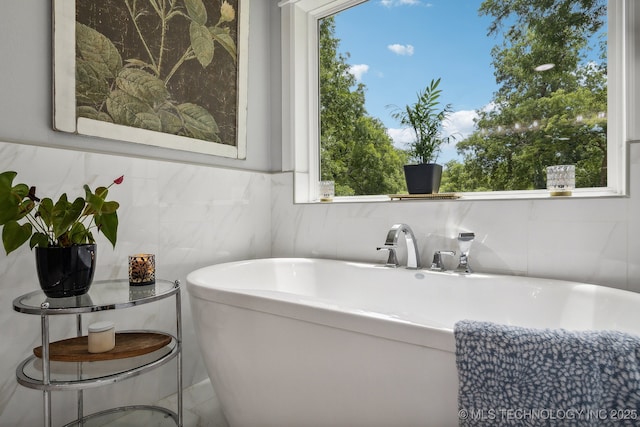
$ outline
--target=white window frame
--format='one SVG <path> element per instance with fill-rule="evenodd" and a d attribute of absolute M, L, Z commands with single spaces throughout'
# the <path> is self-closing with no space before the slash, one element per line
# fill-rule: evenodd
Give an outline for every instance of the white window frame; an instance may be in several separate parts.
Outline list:
<path fill-rule="evenodd" d="M 294 203 L 306 203 L 318 201 L 318 183 L 320 175 L 319 144 L 319 129 L 318 20 L 364 2 L 366 0 L 282 0 L 277 4 L 281 9 L 282 80 L 283 99 L 282 120 L 282 171 L 294 173 Z M 634 120 L 635 113 L 640 111 L 640 75 L 634 71 L 640 70 L 640 53 L 636 52 L 634 35 L 640 27 L 640 5 L 636 5 L 637 0 L 608 0 L 608 149 L 608 187 L 579 189 L 574 190 L 574 197 L 615 196 L 626 195 L 628 187 L 627 154 L 629 141 L 635 139 L 640 140 L 640 120 Z M 543 190 L 528 191 L 503 191 L 476 193 L 460 193 L 463 199 L 508 199 L 546 197 L 548 193 Z M 373 201 L 390 200 L 385 195 L 379 197 L 361 196 L 333 199 L 337 201 Z"/>

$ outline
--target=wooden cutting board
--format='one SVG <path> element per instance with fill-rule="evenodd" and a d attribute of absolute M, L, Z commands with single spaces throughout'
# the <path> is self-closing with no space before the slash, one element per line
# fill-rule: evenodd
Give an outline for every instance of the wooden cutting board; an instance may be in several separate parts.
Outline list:
<path fill-rule="evenodd" d="M 72 338 L 54 342 L 49 344 L 50 361 L 77 362 L 102 361 L 120 359 L 138 356 L 152 352 L 161 348 L 169 344 L 172 339 L 170 335 L 161 333 L 141 332 L 124 332 L 115 334 L 115 347 L 111 351 L 100 353 L 88 353 L 88 337 L 84 336 Z M 38 358 L 42 358 L 42 346 L 34 348 L 33 352 Z"/>

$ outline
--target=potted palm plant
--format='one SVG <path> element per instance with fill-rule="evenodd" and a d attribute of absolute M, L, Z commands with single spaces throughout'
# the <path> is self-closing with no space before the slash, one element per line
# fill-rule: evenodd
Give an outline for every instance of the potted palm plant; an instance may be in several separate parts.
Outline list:
<path fill-rule="evenodd" d="M 2 226 L 2 242 L 7 255 L 17 249 L 28 241 L 31 248 L 35 248 L 36 256 L 36 264 L 40 285 L 46 295 L 53 298 L 82 295 L 88 291 L 92 281 L 96 262 L 96 244 L 92 231 L 101 232 L 115 248 L 118 224 L 117 210 L 119 206 L 118 202 L 106 200 L 110 186 L 123 182 L 123 176 L 116 179 L 107 187 L 99 187 L 93 192 L 88 185 L 84 185 L 85 197 L 78 197 L 73 201 L 69 201 L 67 194 L 63 193 L 56 202 L 49 198 L 40 199 L 36 194 L 36 187 L 21 183 L 13 185 L 17 172 L 9 171 L 0 174 L 0 226 Z"/>
<path fill-rule="evenodd" d="M 443 136 L 443 124 L 452 111 L 450 103 L 440 108 L 440 98 L 442 90 L 438 88 L 441 79 L 439 78 L 430 82 L 425 89 L 417 94 L 417 101 L 413 104 L 407 105 L 403 108 L 396 107 L 391 116 L 399 121 L 401 125 L 412 129 L 415 135 L 414 141 L 410 143 L 407 151 L 412 164 L 405 165 L 404 169 L 408 192 L 412 194 L 425 194 L 438 193 L 442 172 L 442 166 L 436 163 L 441 150 L 441 146 L 455 140 L 454 136 Z"/>

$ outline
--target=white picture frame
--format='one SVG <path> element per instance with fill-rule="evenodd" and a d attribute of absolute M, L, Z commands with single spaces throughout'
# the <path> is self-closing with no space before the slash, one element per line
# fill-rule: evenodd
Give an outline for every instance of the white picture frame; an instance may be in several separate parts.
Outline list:
<path fill-rule="evenodd" d="M 226 47 L 212 35 L 212 40 L 215 46 L 215 55 L 232 58 L 231 52 L 235 49 L 236 84 L 235 89 L 233 122 L 227 120 L 226 130 L 233 126 L 234 137 L 213 141 L 188 134 L 186 124 L 180 134 L 173 134 L 163 130 L 150 130 L 127 123 L 116 123 L 83 116 L 78 111 L 85 97 L 77 91 L 78 87 L 76 29 L 76 0 L 53 0 L 53 126 L 55 130 L 77 134 L 98 137 L 236 159 L 246 159 L 247 80 L 248 70 L 247 64 L 248 40 L 249 0 L 220 0 L 220 8 L 207 15 L 207 9 L 199 10 L 206 3 L 201 0 L 177 0 L 173 2 L 158 0 L 144 2 L 147 8 L 163 4 L 168 7 L 172 4 L 179 4 L 178 11 L 171 17 L 183 20 L 183 27 L 197 20 L 204 21 L 202 25 L 208 28 L 219 27 L 221 32 L 231 24 L 237 25 L 235 39 L 222 35 L 224 42 L 232 39 L 235 44 L 227 43 Z M 120 70 L 127 68 L 148 71 L 149 67 L 139 66 L 144 60 L 150 63 L 151 49 L 148 49 L 149 58 L 122 58 L 123 65 Z M 188 60 L 201 63 L 191 69 L 196 69 L 216 66 L 216 58 L 211 52 L 212 60 L 205 66 L 198 55 L 193 52 L 194 43 L 188 46 L 192 52 Z M 137 4 L 121 0 L 92 0 L 104 8 L 109 4 L 124 5 Z M 178 114 L 177 103 L 171 93 L 166 99 L 173 104 L 166 109 Z M 165 34 L 164 48 L 156 51 L 168 51 L 170 36 Z M 194 82 L 205 81 L 207 74 L 192 77 Z M 203 130 L 209 135 L 219 128 L 215 125 Z M 109 84 L 111 90 L 119 88 L 114 78 Z M 212 118 L 216 115 L 215 107 L 208 110 Z M 181 105 L 197 105 L 184 99 Z M 206 80 L 210 86 L 216 84 L 211 80 Z M 158 74 L 158 80 L 163 81 L 164 76 Z M 198 127 L 210 123 L 198 123 Z"/>

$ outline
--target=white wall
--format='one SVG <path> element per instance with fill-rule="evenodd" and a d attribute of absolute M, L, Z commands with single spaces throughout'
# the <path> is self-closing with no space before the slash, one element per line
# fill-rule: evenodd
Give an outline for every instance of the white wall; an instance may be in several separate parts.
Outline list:
<path fill-rule="evenodd" d="M 51 4 L 36 0 L 23 0 L 15 2 L 7 2 L 0 17 L 0 50 L 3 58 L 0 70 L 0 140 L 51 147 L 64 147 L 86 151 L 118 153 L 148 158 L 167 158 L 179 161 L 252 170 L 267 171 L 271 169 L 271 117 L 272 107 L 270 62 L 272 45 L 270 16 L 273 8 L 271 4 L 262 0 L 251 1 L 250 15 L 248 92 L 249 96 L 247 140 L 247 160 L 241 161 L 213 156 L 204 156 L 182 151 L 96 138 L 88 138 L 52 131 L 52 119 Z"/>
<path fill-rule="evenodd" d="M 274 177 L 272 209 L 272 256 L 307 256 L 384 262 L 387 254 L 377 252 L 376 247 L 382 245 L 391 224 L 402 222 L 409 224 L 417 236 L 423 265 L 429 265 L 435 250 L 457 250 L 456 238 L 459 232 L 474 231 L 477 237 L 471 248 L 471 264 L 478 271 L 567 279 L 603 285 L 640 292 L 640 143 L 632 143 L 630 151 L 630 197 L 583 199 L 559 199 L 483 201 L 405 201 L 358 203 L 292 204 L 292 176 L 289 172 Z M 450 268 L 455 267 L 454 259 L 444 259 Z"/>
<path fill-rule="evenodd" d="M 625 289 L 640 291 L 640 215 L 639 181 L 640 177 L 640 142 L 631 143 L 629 153 L 629 197 L 520 200 L 446 200 L 311 204 L 292 204 L 293 180 L 297 179 L 295 190 L 300 193 L 296 200 L 306 200 L 312 161 L 298 135 L 305 135 L 311 126 L 303 120 L 292 120 L 297 126 L 293 129 L 284 128 L 283 137 L 296 156 L 283 154 L 283 159 L 295 159 L 295 164 L 284 165 L 285 170 L 297 169 L 295 178 L 288 172 L 274 177 L 272 212 L 272 256 L 309 256 L 383 262 L 387 255 L 374 250 L 383 243 L 387 232 L 394 223 L 407 222 L 417 234 L 424 265 L 429 265 L 435 250 L 457 250 L 456 236 L 463 231 L 476 232 L 476 239 L 472 247 L 471 262 L 477 271 L 569 279 Z M 617 127 L 613 133 L 635 141 L 639 140 L 638 101 L 640 97 L 640 56 L 630 41 L 626 46 L 626 59 L 624 81 L 617 78 L 611 83 L 623 87 L 628 107 L 624 121 L 625 132 Z M 284 30 L 302 34 L 313 30 L 306 18 L 321 6 L 312 2 L 283 2 Z M 287 82 L 305 75 L 306 69 L 313 61 L 307 49 L 285 44 L 283 56 L 292 55 L 297 60 L 285 68 L 284 91 L 288 91 Z M 290 116 L 307 118 L 314 115 L 309 109 L 307 85 L 292 86 L 297 91 L 302 90 L 303 95 L 293 97 L 298 108 Z M 635 0 L 623 3 L 629 8 L 630 26 L 626 31 L 636 34 L 640 19 Z M 455 259 L 445 259 L 449 267 L 456 267 Z M 623 100 L 612 100 L 615 112 Z M 612 157 L 623 153 L 608 153 Z"/>
<path fill-rule="evenodd" d="M 186 286 L 186 275 L 194 269 L 215 263 L 270 255 L 270 174 L 224 169 L 159 161 L 4 143 L 0 143 L 0 170 L 18 170 L 18 181 L 35 185 L 39 194 L 57 197 L 62 190 L 74 196 L 82 194 L 82 184 L 87 183 L 92 187 L 108 183 L 121 174 L 125 175 L 124 183 L 111 188 L 110 197 L 120 202 L 118 242 L 115 251 L 101 234 L 98 238 L 98 261 L 96 279 L 127 278 L 127 255 L 144 251 L 156 254 L 157 278 L 180 279 Z M 12 300 L 20 295 L 38 288 L 34 265 L 34 256 L 26 246 L 7 256 L 0 256 L 0 273 L 2 289 L 0 296 L 0 322 L 4 325 L 0 349 L 0 425 L 40 425 L 42 393 L 17 385 L 14 368 L 39 344 L 39 317 L 12 311 Z M 175 392 L 175 363 L 171 362 L 160 370 L 116 385 L 87 391 L 87 413 L 117 404 L 150 403 Z M 98 313 L 84 321 L 85 326 L 98 319 L 114 320 L 117 330 L 149 328 L 174 330 L 173 300 L 111 313 Z M 193 330 L 187 292 L 183 288 L 184 356 L 184 381 L 185 387 L 206 378 Z M 60 425 L 73 419 L 75 397 L 74 393 L 53 393 L 54 423 Z M 52 319 L 52 340 L 67 338 L 75 334 L 73 317 Z"/>
<path fill-rule="evenodd" d="M 202 266 L 226 261 L 269 256 L 271 243 L 270 228 L 271 144 L 272 132 L 278 133 L 279 125 L 272 129 L 272 120 L 271 19 L 275 5 L 261 0 L 252 1 L 250 19 L 248 136 L 246 161 L 218 158 L 51 131 L 51 106 L 50 3 L 34 0 L 22 0 L 5 4 L 0 17 L 0 49 L 3 59 L 0 69 L 0 171 L 13 170 L 18 172 L 17 181 L 37 186 L 38 194 L 56 197 L 63 191 L 70 195 L 83 195 L 82 184 L 93 186 L 107 184 L 120 175 L 125 174 L 124 183 L 111 189 L 110 194 L 120 203 L 118 244 L 114 251 L 103 236 L 98 237 L 98 264 L 96 279 L 127 277 L 127 255 L 143 251 L 156 254 L 158 277 L 185 280 L 187 273 Z M 38 288 L 33 253 L 24 247 L 8 256 L 0 253 L 0 323 L 4 325 L 0 349 L 0 425 L 42 425 L 42 392 L 18 386 L 14 369 L 39 343 L 39 317 L 13 312 L 12 299 Z M 173 361 L 159 370 L 115 385 L 86 391 L 86 413 L 120 404 L 149 403 L 175 392 L 175 365 Z M 174 325 L 172 300 L 112 313 L 98 313 L 93 317 L 114 319 L 117 329 L 170 328 Z M 184 387 L 207 378 L 193 332 L 187 292 L 183 288 L 184 352 Z M 53 395 L 54 425 L 61 425 L 75 418 L 75 393 L 66 392 Z M 59 318 L 52 322 L 53 340 L 75 335 L 73 320 Z"/>
<path fill-rule="evenodd" d="M 248 134 L 247 161 L 207 158 L 177 152 L 59 133 L 51 131 L 50 82 L 50 7 L 39 0 L 22 0 L 7 3 L 0 17 L 0 51 L 4 58 L 0 71 L 0 170 L 17 170 L 19 180 L 37 185 L 41 194 L 80 191 L 82 184 L 103 184 L 124 173 L 126 181 L 111 192 L 121 204 L 119 243 L 114 251 L 101 236 L 96 279 L 126 277 L 126 255 L 140 251 L 156 253 L 159 277 L 183 279 L 193 269 L 213 263 L 266 256 L 311 256 L 382 262 L 386 255 L 376 252 L 390 226 L 398 221 L 410 224 L 418 235 L 423 263 L 429 263 L 434 250 L 456 249 L 455 237 L 459 231 L 474 231 L 477 237 L 470 257 L 475 270 L 573 279 L 640 292 L 640 144 L 631 145 L 630 198 L 508 201 L 442 201 L 293 205 L 293 182 L 290 173 L 268 174 L 281 168 L 279 13 L 276 0 L 253 0 L 251 13 Z M 41 393 L 18 386 L 15 379 L 14 368 L 38 343 L 38 318 L 12 311 L 12 299 L 37 287 L 32 253 L 24 247 L 8 256 L 0 255 L 0 322 L 4 325 L 0 347 L 0 425 L 38 425 L 41 421 Z M 87 392 L 87 411 L 126 402 L 144 403 L 174 392 L 173 363 L 153 374 Z M 124 327 L 170 326 L 171 305 L 151 305 L 118 313 L 117 324 Z M 205 377 L 195 340 L 185 293 L 185 386 Z M 54 395 L 55 423 L 60 424 L 73 418 L 75 395 Z M 72 322 L 59 320 L 54 325 L 56 339 L 74 334 Z M 162 160 L 172 156 L 176 161 Z"/>

